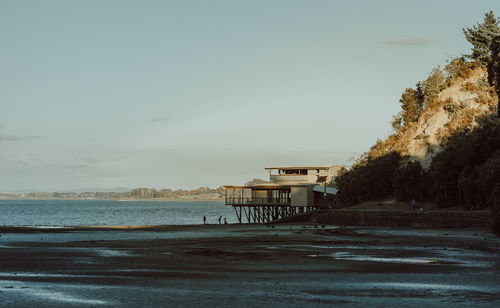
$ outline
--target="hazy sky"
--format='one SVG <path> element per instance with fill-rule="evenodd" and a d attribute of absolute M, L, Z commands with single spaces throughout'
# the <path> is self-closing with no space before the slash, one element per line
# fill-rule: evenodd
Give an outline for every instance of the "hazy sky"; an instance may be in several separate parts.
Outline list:
<path fill-rule="evenodd" d="M 500 14 L 500 1 L 293 1 L 289 0 L 239 1 L 110 1 L 45 1 L 0 0 L 0 191 L 20 189 L 56 190 L 93 187 L 152 187 L 189 188 L 243 183 L 252 178 L 266 178 L 264 167 L 270 165 L 309 165 L 348 164 L 350 159 L 368 150 L 375 140 L 389 135 L 391 117 L 399 111 L 398 100 L 402 91 L 426 77 L 433 67 L 445 64 L 447 59 L 469 52 L 469 46 L 460 29 L 476 24 L 488 9 Z"/>

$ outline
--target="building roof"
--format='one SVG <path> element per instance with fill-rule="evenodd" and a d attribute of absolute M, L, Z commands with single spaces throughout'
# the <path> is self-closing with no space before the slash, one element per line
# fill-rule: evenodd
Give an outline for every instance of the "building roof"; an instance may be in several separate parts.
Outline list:
<path fill-rule="evenodd" d="M 329 194 L 333 194 L 333 195 L 337 194 L 338 190 L 337 188 L 326 186 L 326 193 Z M 316 185 L 313 189 L 313 191 L 318 192 L 324 193 L 325 191 L 325 186 L 323 185 Z"/>
<path fill-rule="evenodd" d="M 255 188 L 268 189 L 273 189 L 291 187 L 303 187 L 308 186 L 317 185 L 317 183 L 262 183 L 264 184 L 246 185 L 224 185 L 225 188 L 243 189 L 245 188 L 252 189 L 250 188 L 257 189 Z"/>

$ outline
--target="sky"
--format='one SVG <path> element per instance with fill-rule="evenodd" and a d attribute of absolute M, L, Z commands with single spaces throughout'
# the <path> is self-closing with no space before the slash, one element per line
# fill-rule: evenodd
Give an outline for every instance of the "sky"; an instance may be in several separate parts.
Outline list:
<path fill-rule="evenodd" d="M 52 191 L 90 188 L 141 187 L 184 189 L 245 183 L 254 178 L 267 178 L 264 167 L 280 165 L 348 165 L 377 141 L 391 134 L 391 118 L 399 111 L 399 98 L 403 90 L 426 78 L 433 68 L 471 50 L 461 30 L 482 21 L 484 13 L 491 10 L 499 17 L 499 0 L 465 1 L 323 1 L 319 0 L 185 1 L 70 0 L 50 1 L 0 0 L 0 192 L 22 190 Z"/>

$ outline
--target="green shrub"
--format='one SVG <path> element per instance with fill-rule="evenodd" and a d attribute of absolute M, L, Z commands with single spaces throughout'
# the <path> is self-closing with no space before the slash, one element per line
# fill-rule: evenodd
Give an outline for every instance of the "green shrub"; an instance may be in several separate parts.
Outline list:
<path fill-rule="evenodd" d="M 451 60 L 449 64 L 445 66 L 445 70 L 448 75 L 446 82 L 446 86 L 450 86 L 456 81 L 462 79 L 466 79 L 472 76 L 475 70 L 481 67 L 485 67 L 481 63 L 477 61 L 472 62 L 468 62 L 462 57 L 460 58 L 455 58 Z"/>
<path fill-rule="evenodd" d="M 448 113 L 453 114 L 457 112 L 460 106 L 450 98 L 446 100 L 443 106 L 443 109 L 448 112 Z"/>

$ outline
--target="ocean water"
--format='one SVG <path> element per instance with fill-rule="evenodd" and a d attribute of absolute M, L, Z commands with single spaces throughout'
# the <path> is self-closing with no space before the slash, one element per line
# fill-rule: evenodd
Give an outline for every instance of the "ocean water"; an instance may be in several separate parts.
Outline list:
<path fill-rule="evenodd" d="M 207 217 L 207 223 L 217 224 L 219 216 L 226 218 L 228 223 L 236 223 L 236 217 L 233 208 L 221 202 L 186 202 L 164 201 L 129 201 L 107 200 L 0 200 L 0 226 L 86 226 L 90 225 L 109 226 L 138 225 L 180 225 L 203 224 L 203 216 Z"/>

